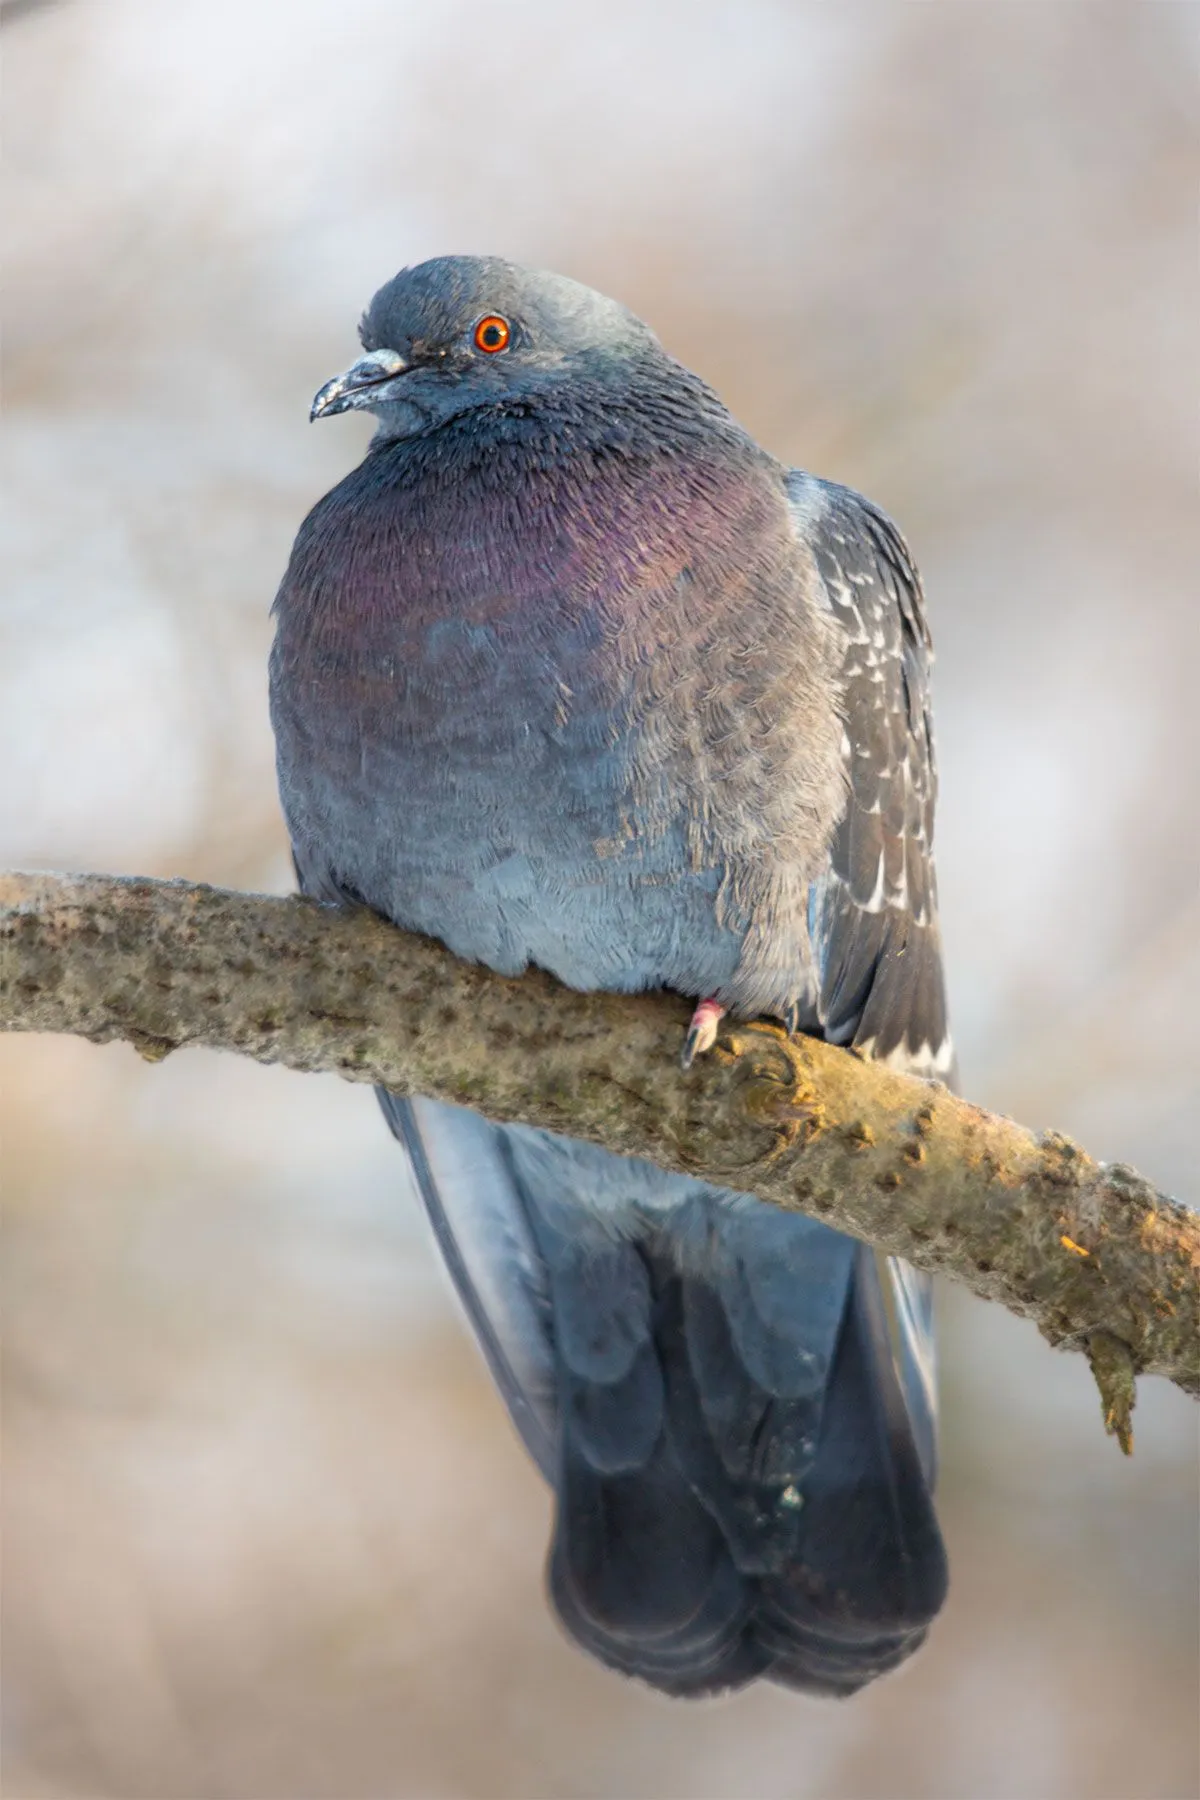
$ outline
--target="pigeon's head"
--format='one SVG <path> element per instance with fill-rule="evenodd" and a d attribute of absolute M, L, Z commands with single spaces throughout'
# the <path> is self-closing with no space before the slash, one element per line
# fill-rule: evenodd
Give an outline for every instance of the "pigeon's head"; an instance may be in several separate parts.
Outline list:
<path fill-rule="evenodd" d="M 527 270 L 499 258 L 454 256 L 433 259 L 400 273 L 377 292 L 359 327 L 365 355 L 319 390 L 310 411 L 313 419 L 357 408 L 377 414 L 383 438 L 400 438 L 428 430 L 459 414 L 481 407 L 536 402 L 538 396 L 586 371 L 600 380 L 616 377 L 632 358 L 661 352 L 650 330 L 623 306 L 570 279 L 549 272 Z"/>

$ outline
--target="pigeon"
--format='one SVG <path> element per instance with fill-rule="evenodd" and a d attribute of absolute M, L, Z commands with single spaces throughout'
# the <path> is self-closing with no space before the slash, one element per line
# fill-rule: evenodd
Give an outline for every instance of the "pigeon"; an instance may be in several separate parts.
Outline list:
<path fill-rule="evenodd" d="M 780 465 L 627 308 L 572 280 L 491 257 L 443 256 L 400 271 L 373 298 L 359 328 L 363 354 L 315 395 L 313 419 L 365 408 L 378 424 L 365 458 L 302 523 L 277 598 L 269 680 L 280 790 L 301 891 L 329 903 L 363 906 L 507 977 L 536 965 L 575 990 L 672 990 L 696 1002 L 683 1060 L 706 1052 L 723 1016 L 763 1016 L 929 1078 L 952 1079 L 932 855 L 935 773 L 929 690 L 931 651 L 918 572 L 895 525 L 857 492 Z M 565 1631 L 605 1665 L 677 1697 L 715 1694 L 763 1677 L 803 1691 L 844 1697 L 900 1663 L 922 1642 L 947 1590 L 947 1564 L 934 1506 L 937 1407 L 929 1278 L 811 1219 L 541 1130 L 497 1124 L 455 1105 L 379 1092 L 454 1284 L 517 1431 L 556 1496 L 547 1588 Z"/>

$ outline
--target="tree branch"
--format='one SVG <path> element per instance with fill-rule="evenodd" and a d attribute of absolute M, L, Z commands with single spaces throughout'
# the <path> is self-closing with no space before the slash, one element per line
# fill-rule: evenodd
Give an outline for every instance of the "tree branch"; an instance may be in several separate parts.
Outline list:
<path fill-rule="evenodd" d="M 576 994 L 538 971 L 513 981 L 460 961 L 435 942 L 401 933 L 370 913 L 150 879 L 0 875 L 0 1027 L 71 1033 L 101 1042 L 124 1038 L 153 1061 L 184 1045 L 201 1045 L 468 1105 L 496 1120 L 551 1128 L 808 1213 L 1032 1318 L 1051 1343 L 1085 1350 L 1100 1387 L 1106 1423 L 1127 1449 L 1135 1375 L 1157 1372 L 1200 1398 L 1200 1218 L 1121 1164 L 1101 1166 L 1057 1132 L 1040 1136 L 926 1083 L 809 1038 L 790 1040 L 773 1025 L 736 1026 L 686 1075 L 677 1064 L 689 1008 L 673 995 Z"/>

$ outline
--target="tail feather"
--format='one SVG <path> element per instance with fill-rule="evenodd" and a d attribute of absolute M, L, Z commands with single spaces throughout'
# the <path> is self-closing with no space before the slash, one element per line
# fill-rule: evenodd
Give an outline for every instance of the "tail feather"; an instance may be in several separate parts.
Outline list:
<path fill-rule="evenodd" d="M 426 1209 L 513 1417 L 556 1489 L 557 1514 L 548 1572 L 551 1597 L 566 1629 L 601 1661 L 677 1695 L 717 1692 L 762 1675 L 815 1692 L 847 1694 L 903 1660 L 920 1642 L 946 1591 L 946 1564 L 931 1497 L 934 1424 L 922 1333 L 928 1325 L 925 1288 L 895 1280 L 869 1251 L 816 1222 L 540 1132 L 488 1125 L 454 1108 L 381 1096 L 390 1124 L 410 1149 Z"/>
<path fill-rule="evenodd" d="M 669 1431 L 678 1462 L 721 1531 L 733 1564 L 748 1579 L 788 1568 L 799 1552 L 800 1516 L 788 1493 L 792 1467 L 811 1457 L 811 1408 L 783 1401 L 759 1388 L 743 1371 L 729 1367 L 731 1333 L 711 1287 L 696 1278 L 681 1279 L 662 1255 L 663 1307 L 657 1342 L 667 1382 Z"/>
<path fill-rule="evenodd" d="M 765 1584 L 759 1634 L 776 1653 L 775 1678 L 802 1687 L 849 1693 L 898 1664 L 919 1647 L 945 1597 L 948 1569 L 933 1504 L 891 1359 L 878 1273 L 869 1253 L 859 1250 L 852 1298 L 843 1325 L 817 1457 L 805 1486 L 803 1556 L 778 1578 Z"/>

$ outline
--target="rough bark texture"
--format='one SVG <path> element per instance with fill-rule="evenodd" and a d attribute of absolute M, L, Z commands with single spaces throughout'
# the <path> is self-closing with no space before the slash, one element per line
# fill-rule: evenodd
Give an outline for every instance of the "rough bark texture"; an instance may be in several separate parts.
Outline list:
<path fill-rule="evenodd" d="M 0 1027 L 126 1040 L 153 1061 L 184 1045 L 200 1045 L 466 1104 L 498 1120 L 548 1127 L 807 1212 L 1033 1319 L 1051 1343 L 1085 1350 L 1100 1389 L 1106 1425 L 1128 1449 L 1135 1375 L 1158 1372 L 1200 1397 L 1200 1218 L 1121 1164 L 1101 1166 L 1056 1132 L 1041 1137 L 929 1084 L 769 1025 L 736 1026 L 686 1075 L 677 1066 L 689 1005 L 672 995 L 575 994 L 537 971 L 512 981 L 456 959 L 435 942 L 400 933 L 369 913 L 178 883 L 107 876 L 0 875 Z"/>

